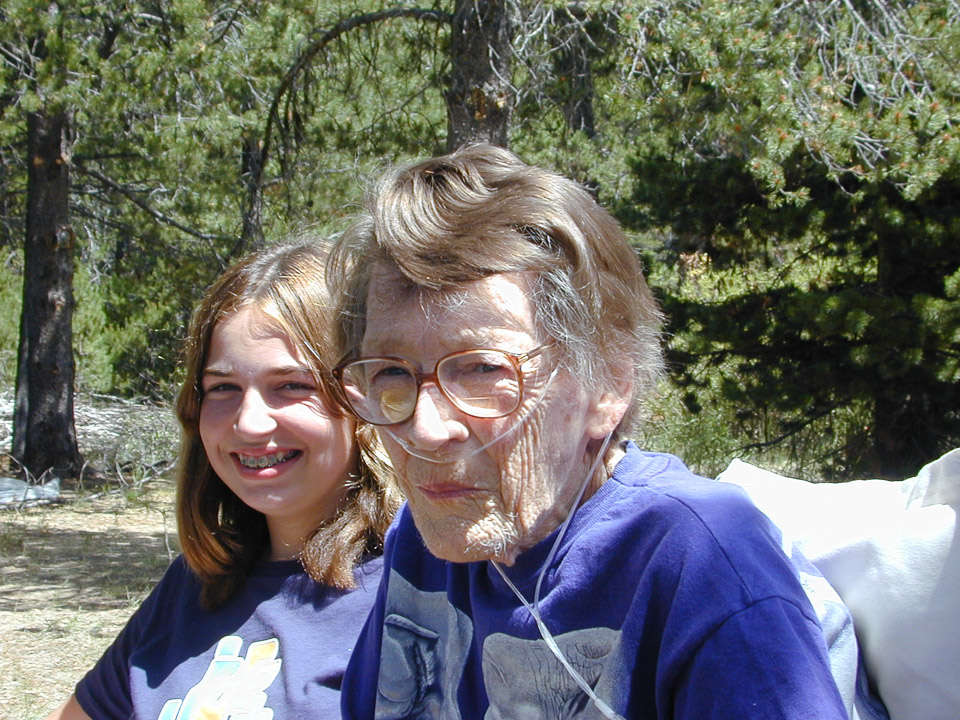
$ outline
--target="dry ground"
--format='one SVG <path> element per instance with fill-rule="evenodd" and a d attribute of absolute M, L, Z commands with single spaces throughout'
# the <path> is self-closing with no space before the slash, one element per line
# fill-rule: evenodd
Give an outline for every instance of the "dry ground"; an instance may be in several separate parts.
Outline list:
<path fill-rule="evenodd" d="M 75 683 L 100 655 L 155 583 L 177 551 L 171 482 L 155 479 L 137 490 L 117 491 L 80 499 L 68 492 L 64 503 L 16 510 L 0 509 L 0 719 L 5 720 L 34 720 L 42 718 L 69 696 Z"/>

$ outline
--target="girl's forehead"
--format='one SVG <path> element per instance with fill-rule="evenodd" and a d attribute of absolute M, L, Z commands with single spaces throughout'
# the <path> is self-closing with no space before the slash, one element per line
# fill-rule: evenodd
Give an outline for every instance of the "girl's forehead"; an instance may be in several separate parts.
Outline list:
<path fill-rule="evenodd" d="M 265 339 L 279 335 L 288 336 L 289 334 L 285 326 L 272 307 L 247 303 L 236 306 L 221 314 L 214 324 L 213 333 L 223 334 L 224 328 L 228 326 L 235 329 L 241 328 L 251 339 L 261 338 Z"/>
<path fill-rule="evenodd" d="M 258 349 L 269 346 L 283 347 L 291 356 L 298 357 L 300 353 L 291 336 L 281 322 L 255 307 L 247 306 L 223 315 L 216 323 L 211 334 L 207 354 L 208 365 L 219 356 L 236 356 L 251 355 L 246 360 L 251 362 L 257 360 Z"/>

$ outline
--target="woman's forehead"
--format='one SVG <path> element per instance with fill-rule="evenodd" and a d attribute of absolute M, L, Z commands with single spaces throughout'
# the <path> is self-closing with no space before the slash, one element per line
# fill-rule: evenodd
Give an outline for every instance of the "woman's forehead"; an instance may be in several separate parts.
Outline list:
<path fill-rule="evenodd" d="M 363 341 L 364 354 L 370 349 L 382 350 L 384 345 L 402 344 L 407 345 L 425 341 L 442 342 L 446 339 L 471 345 L 483 345 L 485 340 L 498 341 L 513 335 L 534 336 L 534 308 L 528 291 L 529 282 L 524 276 L 512 273 L 495 275 L 448 290 L 422 290 L 418 292 L 392 292 L 396 287 L 387 274 L 372 277 L 367 305 L 366 329 Z"/>

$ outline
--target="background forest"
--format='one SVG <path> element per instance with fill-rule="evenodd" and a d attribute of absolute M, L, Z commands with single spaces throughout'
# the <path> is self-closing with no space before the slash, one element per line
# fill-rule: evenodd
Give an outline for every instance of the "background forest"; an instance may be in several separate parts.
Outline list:
<path fill-rule="evenodd" d="M 81 467 L 73 420 L 73 390 L 169 403 L 176 387 L 179 347 L 192 306 L 207 283 L 241 254 L 294 232 L 335 233 L 345 224 L 368 179 L 386 164 L 438 153 L 481 138 L 508 146 L 530 162 L 547 165 L 588 185 L 630 231 L 668 315 L 670 378 L 652 407 L 644 445 L 675 452 L 709 475 L 740 454 L 807 478 L 906 477 L 960 440 L 960 7 L 957 0 L 629 0 L 603 2 L 292 0 L 282 2 L 178 0 L 3 0 L 0 17 L 0 384 L 15 403 L 11 457 L 37 477 L 50 466 L 67 475 Z"/>

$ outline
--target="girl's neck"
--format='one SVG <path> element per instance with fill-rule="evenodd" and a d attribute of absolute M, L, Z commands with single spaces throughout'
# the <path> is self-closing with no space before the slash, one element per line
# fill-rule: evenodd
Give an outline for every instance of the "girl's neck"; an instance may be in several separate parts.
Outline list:
<path fill-rule="evenodd" d="M 270 540 L 268 560 L 275 561 L 299 559 L 304 539 L 311 528 L 294 527 L 289 522 L 277 521 L 268 517 L 267 521 Z"/>
<path fill-rule="evenodd" d="M 299 559 L 302 545 L 302 543 L 298 543 L 294 545 L 271 543 L 271 548 L 269 558 L 270 561 L 282 561 Z"/>

